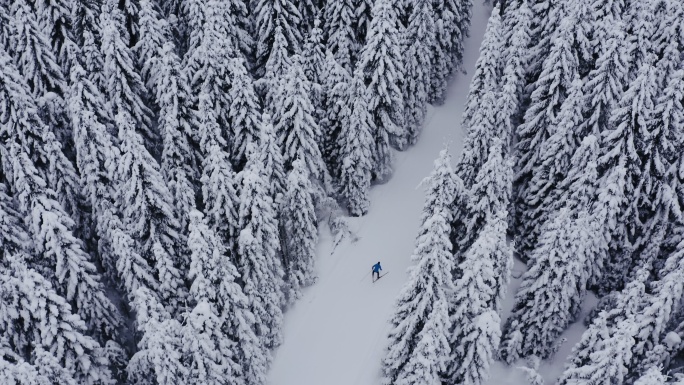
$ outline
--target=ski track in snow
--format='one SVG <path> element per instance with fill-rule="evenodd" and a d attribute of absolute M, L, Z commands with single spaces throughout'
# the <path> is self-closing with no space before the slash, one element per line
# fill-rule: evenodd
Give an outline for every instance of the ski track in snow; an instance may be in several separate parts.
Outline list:
<path fill-rule="evenodd" d="M 317 283 L 303 291 L 302 297 L 285 313 L 284 342 L 276 351 L 268 380 L 268 385 L 376 385 L 381 383 L 381 361 L 385 355 L 389 322 L 398 295 L 407 278 L 407 268 L 412 264 L 410 257 L 414 249 L 424 198 L 424 190 L 419 184 L 433 170 L 433 163 L 441 149 L 448 144 L 454 163 L 458 158 L 462 144 L 461 117 L 491 7 L 483 5 L 481 0 L 475 0 L 470 35 L 465 41 L 464 65 L 467 75 L 457 74 L 451 84 L 447 100 L 443 106 L 430 107 L 424 129 L 417 144 L 404 152 L 395 152 L 394 174 L 386 184 L 374 186 L 371 191 L 371 209 L 365 217 L 349 219 L 350 225 L 360 239 L 353 244 L 346 240 L 332 251 L 332 237 L 325 225 L 321 226 L 316 263 Z M 581 323 L 572 324 L 565 336 L 568 340 L 561 347 L 555 359 L 541 363 L 540 371 L 549 384 L 562 373 L 565 359 L 585 329 Z M 492 367 L 489 385 L 515 385 L 528 383 L 520 371 L 496 361 Z M 520 279 L 512 279 L 503 311 L 503 319 L 508 316 L 513 305 L 513 296 L 520 283 Z M 393 272 L 373 285 L 371 278 L 371 266 L 380 260 L 384 273 Z M 523 263 L 516 261 L 513 275 L 518 276 L 526 269 Z M 596 304 L 592 297 L 586 305 Z"/>

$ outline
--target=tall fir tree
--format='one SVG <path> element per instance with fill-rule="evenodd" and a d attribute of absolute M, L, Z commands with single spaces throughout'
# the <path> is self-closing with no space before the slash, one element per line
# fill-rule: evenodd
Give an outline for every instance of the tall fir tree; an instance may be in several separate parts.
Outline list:
<path fill-rule="evenodd" d="M 502 41 L 501 24 L 498 7 L 494 7 L 488 22 L 486 34 L 480 48 L 480 53 L 473 78 L 471 82 L 468 97 L 463 115 L 462 127 L 468 132 L 464 142 L 464 150 L 461 156 L 456 170 L 467 188 L 473 185 L 480 169 L 486 160 L 493 140 L 498 137 L 504 144 L 508 141 L 504 136 L 498 115 L 493 111 L 500 96 L 499 80 L 501 76 L 499 66 L 499 55 L 502 50 L 501 45 Z M 501 150 L 507 152 L 505 148 Z"/>
<path fill-rule="evenodd" d="M 263 165 L 263 170 L 268 186 L 268 195 L 273 199 L 276 206 L 280 204 L 285 191 L 286 177 L 282 152 L 277 133 L 275 131 L 269 114 L 263 112 L 261 120 L 261 128 L 259 145 L 258 150 L 258 162 Z"/>
<path fill-rule="evenodd" d="M 343 110 L 342 115 L 345 119 L 341 120 L 342 126 L 339 133 L 337 147 L 339 152 L 335 162 L 340 162 L 338 175 L 341 194 L 351 215 L 356 216 L 366 215 L 370 207 L 369 196 L 373 166 L 373 140 L 371 129 L 373 122 L 365 104 L 367 91 L 359 73 L 348 86 L 348 99 L 346 106 L 340 106 Z"/>
<path fill-rule="evenodd" d="M 341 1 L 326 1 L 324 11 L 324 31 L 327 32 L 327 50 L 333 54 L 335 59 L 341 66 L 349 72 L 353 71 L 353 64 L 355 63 L 358 47 L 354 25 L 356 18 L 354 13 L 356 8 L 354 0 L 343 0 Z"/>
<path fill-rule="evenodd" d="M 377 0 L 373 7 L 373 18 L 370 24 L 366 43 L 363 48 L 357 66 L 363 74 L 366 85 L 369 90 L 368 108 L 373 118 L 374 123 L 373 132 L 376 144 L 376 168 L 373 175 L 377 179 L 386 179 L 391 172 L 389 144 L 398 149 L 405 149 L 407 145 L 407 134 L 404 122 L 404 101 L 402 92 L 404 69 L 401 55 L 402 33 L 399 29 L 399 22 L 395 4 L 387 0 Z"/>
<path fill-rule="evenodd" d="M 285 303 L 285 297 L 283 293 L 283 268 L 278 256 L 280 249 L 278 238 L 279 226 L 273 199 L 269 193 L 267 175 L 253 146 L 248 146 L 248 163 L 238 175 L 240 205 L 238 213 L 240 219 L 238 243 L 239 249 L 239 258 L 236 264 L 242 278 L 243 289 L 249 300 L 249 307 L 255 317 L 255 331 L 265 347 L 270 349 L 279 346 L 282 341 L 282 324 L 283 320 L 282 307 Z"/>
<path fill-rule="evenodd" d="M 255 0 L 254 13 L 256 17 L 256 24 L 258 28 L 256 32 L 257 39 L 256 46 L 256 74 L 261 77 L 264 73 L 264 67 L 273 49 L 276 36 L 276 28 L 281 26 L 283 36 L 287 42 L 288 52 L 292 54 L 301 52 L 301 48 L 303 43 L 303 36 L 300 29 L 303 22 L 301 12 L 292 0 Z"/>
<path fill-rule="evenodd" d="M 403 92 L 405 99 L 404 119 L 406 127 L 408 144 L 412 145 L 416 143 L 424 122 L 427 111 L 431 78 L 431 64 L 433 60 L 431 47 L 435 43 L 434 14 L 430 0 L 419 0 L 413 6 L 413 10 L 409 18 L 409 22 L 406 32 L 405 44 L 408 46 L 404 55 L 404 64 L 405 72 L 404 77 Z"/>
<path fill-rule="evenodd" d="M 230 134 L 232 145 L 230 153 L 233 166 L 238 170 L 242 168 L 246 162 L 246 148 L 249 143 L 259 143 L 259 133 L 261 122 L 260 109 L 261 105 L 254 87 L 254 82 L 247 70 L 245 60 L 241 58 L 236 58 L 231 60 L 228 68 L 228 72 L 232 78 L 232 83 L 228 97 L 231 102 L 228 117 L 230 124 Z"/>
<path fill-rule="evenodd" d="M 440 383 L 446 370 L 451 352 L 447 337 L 450 327 L 449 313 L 450 293 L 454 290 L 452 272 L 455 268 L 452 254 L 451 233 L 450 223 L 452 219 L 457 180 L 450 163 L 451 159 L 447 151 L 443 150 L 436 161 L 434 170 L 424 182 L 426 186 L 426 196 L 415 250 L 411 258 L 417 265 L 410 267 L 409 280 L 404 286 L 397 300 L 397 306 L 391 320 L 392 328 L 389 334 L 389 345 L 387 354 L 383 361 L 383 384 L 427 384 Z"/>
<path fill-rule="evenodd" d="M 279 133 L 279 140 L 283 155 L 285 169 L 290 170 L 295 160 L 300 159 L 305 165 L 312 180 L 324 183 L 328 178 L 327 171 L 318 144 L 321 137 L 320 128 L 314 117 L 314 108 L 310 100 L 311 84 L 306 78 L 300 64 L 299 56 L 295 56 L 277 91 L 275 100 L 281 101 L 274 106 L 273 122 L 275 131 Z"/>
<path fill-rule="evenodd" d="M 325 72 L 326 72 L 325 82 L 323 86 L 324 98 L 324 112 L 319 123 L 321 129 L 322 139 L 320 148 L 322 155 L 334 182 L 338 182 L 340 177 L 339 167 L 340 165 L 340 142 L 339 138 L 342 131 L 346 126 L 350 113 L 350 95 L 355 91 L 351 89 L 352 76 L 338 61 L 329 50 L 327 51 L 326 64 Z M 361 80 L 358 85 L 363 88 L 361 91 L 365 91 L 365 86 Z"/>
<path fill-rule="evenodd" d="M 314 264 L 315 255 L 318 238 L 318 224 L 312 194 L 313 190 L 306 166 L 299 158 L 293 164 L 292 170 L 288 173 L 286 190 L 283 202 L 283 212 L 281 217 L 286 234 L 285 245 L 283 253 L 285 276 L 296 298 L 301 297 L 301 289 L 314 283 L 315 279 Z"/>

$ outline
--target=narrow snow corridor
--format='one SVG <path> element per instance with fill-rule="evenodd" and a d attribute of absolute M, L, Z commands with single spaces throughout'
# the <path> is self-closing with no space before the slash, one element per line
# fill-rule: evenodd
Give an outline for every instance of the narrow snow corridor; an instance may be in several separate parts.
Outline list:
<path fill-rule="evenodd" d="M 380 362 L 385 353 L 386 337 L 395 300 L 407 278 L 406 273 L 414 247 L 424 195 L 419 183 L 428 175 L 439 152 L 447 142 L 455 161 L 461 147 L 462 133 L 460 126 L 461 115 L 491 8 L 483 5 L 481 0 L 476 0 L 474 6 L 470 37 L 465 42 L 464 65 L 467 75 L 458 73 L 450 86 L 447 102 L 443 106 L 429 110 L 424 130 L 417 144 L 405 152 L 395 154 L 393 178 L 383 185 L 375 186 L 371 193 L 371 209 L 366 217 L 349 219 L 353 229 L 360 238 L 356 243 L 343 242 L 331 255 L 332 239 L 326 230 L 322 230 L 316 267 L 319 280 L 314 286 L 305 290 L 301 299 L 285 314 L 284 343 L 276 352 L 269 378 L 269 385 L 371 385 L 380 383 Z M 383 272 L 389 274 L 376 283 L 371 283 L 370 268 L 377 261 L 382 262 Z"/>

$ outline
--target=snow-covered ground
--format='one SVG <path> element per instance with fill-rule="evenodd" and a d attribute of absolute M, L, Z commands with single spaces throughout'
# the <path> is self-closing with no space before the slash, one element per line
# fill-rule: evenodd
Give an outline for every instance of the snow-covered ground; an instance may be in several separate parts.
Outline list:
<path fill-rule="evenodd" d="M 460 125 L 463 108 L 491 8 L 482 5 L 482 0 L 475 0 L 470 37 L 465 42 L 464 67 L 468 75 L 458 74 L 451 84 L 447 101 L 443 106 L 430 109 L 424 130 L 418 143 L 407 151 L 396 154 L 393 177 L 385 184 L 376 186 L 371 191 L 372 206 L 369 214 L 361 218 L 350 218 L 351 226 L 360 239 L 354 243 L 344 242 L 332 251 L 332 237 L 325 228 L 321 231 L 316 264 L 318 283 L 304 291 L 303 297 L 285 314 L 284 343 L 276 352 L 269 378 L 269 385 L 379 385 L 381 376 L 380 365 L 385 353 L 389 324 L 396 298 L 407 278 L 406 271 L 410 264 L 424 199 L 423 189 L 418 185 L 431 171 L 440 150 L 447 144 L 455 161 L 461 148 L 463 134 Z M 580 322 L 571 327 L 555 360 L 543 363 L 540 370 L 549 384 L 562 372 L 564 359 L 585 328 Z M 492 368 L 491 385 L 527 384 L 521 372 L 497 362 Z M 375 283 L 371 283 L 370 268 L 377 261 L 382 262 L 383 272 L 389 274 Z M 512 298 L 519 284 L 519 279 L 511 282 L 508 299 L 504 307 L 504 320 L 512 306 Z M 514 276 L 519 277 L 526 267 L 518 261 L 514 269 Z"/>

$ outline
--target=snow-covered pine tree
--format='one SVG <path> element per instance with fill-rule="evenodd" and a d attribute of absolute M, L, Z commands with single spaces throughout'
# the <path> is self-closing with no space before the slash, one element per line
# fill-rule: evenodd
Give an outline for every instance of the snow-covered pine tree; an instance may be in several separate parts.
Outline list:
<path fill-rule="evenodd" d="M 325 162 L 332 177 L 335 182 L 339 181 L 340 175 L 339 168 L 341 164 L 340 159 L 340 147 L 339 136 L 343 129 L 348 126 L 348 122 L 351 111 L 350 110 L 351 101 L 350 97 L 355 91 L 350 89 L 352 80 L 350 73 L 340 64 L 330 51 L 328 51 L 326 61 L 326 73 L 325 82 L 323 86 L 325 110 L 321 120 L 319 122 L 322 133 L 322 139 L 320 148 Z M 365 93 L 365 86 L 361 79 L 357 84 L 362 88 L 360 91 Z M 365 115 L 367 117 L 367 109 Z"/>
<path fill-rule="evenodd" d="M 374 121 L 373 134 L 376 144 L 376 157 L 374 177 L 381 180 L 386 179 L 391 172 L 389 144 L 398 149 L 405 149 L 407 144 L 407 134 L 404 123 L 404 103 L 402 91 L 404 71 L 401 53 L 401 46 L 403 38 L 403 32 L 398 29 L 399 23 L 394 2 L 389 0 L 376 0 L 373 9 L 373 17 L 368 32 L 367 41 L 362 50 L 357 66 L 363 74 L 368 91 L 368 108 Z"/>
<path fill-rule="evenodd" d="M 530 182 L 525 195 L 519 197 L 519 204 L 522 210 L 521 219 L 517 231 L 519 235 L 517 241 L 521 243 L 520 247 L 525 250 L 533 250 L 540 236 L 542 227 L 555 215 L 559 205 L 559 197 L 565 190 L 558 184 L 564 180 L 572 168 L 579 166 L 570 162 L 573 155 L 586 133 L 581 125 L 583 113 L 587 108 L 582 90 L 582 82 L 579 78 L 575 78 L 570 86 L 567 97 L 562 104 L 556 120 L 548 129 L 550 135 L 548 139 L 538 144 L 539 152 L 537 163 L 533 165 Z"/>
<path fill-rule="evenodd" d="M 236 178 L 232 168 L 228 154 L 223 150 L 226 146 L 221 134 L 221 130 L 214 115 L 214 106 L 211 101 L 208 90 L 210 86 L 206 85 L 203 92 L 199 95 L 198 130 L 199 143 L 203 156 L 203 160 L 201 180 L 202 184 L 202 195 L 207 224 L 217 235 L 226 249 L 228 258 L 235 258 L 238 222 L 237 210 L 239 203 L 235 186 Z"/>
<path fill-rule="evenodd" d="M 192 136 L 196 126 L 196 122 L 190 104 L 191 97 L 187 79 L 181 68 L 180 60 L 174 51 L 174 45 L 167 41 L 157 53 L 158 57 L 153 66 L 155 73 L 155 100 L 159 108 L 158 129 L 161 135 L 163 145 L 160 164 L 161 170 L 172 197 L 175 217 L 179 222 L 181 231 L 185 234 L 188 224 L 188 216 L 191 210 L 195 208 L 195 187 L 198 179 L 197 170 L 198 156 Z"/>
<path fill-rule="evenodd" d="M 459 160 L 456 170 L 467 189 L 473 185 L 482 165 L 486 162 L 492 141 L 497 138 L 504 143 L 509 142 L 502 131 L 500 115 L 496 112 L 500 95 L 500 87 L 498 83 L 501 76 L 499 66 L 499 56 L 503 50 L 502 45 L 501 22 L 498 7 L 494 7 L 488 22 L 486 33 L 480 48 L 480 53 L 473 78 L 471 82 L 468 97 L 463 115 L 462 126 L 467 133 L 464 143 L 464 149 Z M 507 154 L 507 148 L 500 149 Z"/>
<path fill-rule="evenodd" d="M 498 248 L 497 243 L 490 240 L 501 237 L 501 227 L 497 223 L 505 223 L 505 212 L 493 212 L 489 217 L 474 243 L 465 252 L 456 268 L 455 285 L 450 300 L 450 327 L 449 340 L 452 353 L 447 368 L 446 377 L 450 383 L 464 383 L 478 385 L 488 378 L 489 367 L 494 358 L 501 336 L 499 315 L 492 307 L 496 300 L 497 274 L 496 261 Z"/>
<path fill-rule="evenodd" d="M 311 84 L 306 78 L 300 63 L 300 57 L 295 55 L 283 79 L 278 85 L 274 100 L 278 101 L 274 107 L 273 121 L 275 130 L 279 136 L 279 140 L 283 155 L 285 169 L 290 170 L 294 161 L 299 158 L 305 165 L 312 180 L 323 183 L 327 180 L 327 169 L 324 163 L 318 144 L 321 137 L 320 129 L 313 116 L 314 110 L 310 97 L 311 91 Z"/>
<path fill-rule="evenodd" d="M 632 82 L 613 111 L 610 120 L 611 129 L 602 133 L 601 154 L 599 161 L 599 170 L 602 181 L 598 204 L 604 207 L 606 220 L 603 231 L 607 244 L 607 254 L 598 256 L 607 262 L 601 288 L 606 291 L 621 288 L 624 284 L 628 274 L 633 266 L 632 256 L 635 241 L 642 235 L 640 227 L 638 189 L 640 184 L 653 185 L 653 178 L 646 179 L 641 170 L 643 153 L 637 145 L 648 139 L 651 134 L 645 131 L 648 127 L 649 111 L 653 111 L 657 89 L 655 68 L 650 61 L 646 63 L 639 71 L 637 78 Z M 613 180 L 616 184 L 616 191 L 610 187 Z M 613 197 L 605 195 L 610 192 Z"/>
<path fill-rule="evenodd" d="M 514 132 L 521 118 L 522 107 L 527 74 L 528 58 L 527 50 L 531 42 L 530 29 L 532 14 L 527 0 L 522 0 L 512 9 L 508 8 L 504 14 L 503 27 L 505 46 L 503 54 L 499 55 L 499 64 L 503 69 L 502 77 L 500 82 L 501 86 L 500 105 L 501 103 L 500 113 L 503 117 L 503 125 L 501 129 L 505 146 L 510 148 Z"/>
<path fill-rule="evenodd" d="M 72 17 L 72 24 L 74 35 L 74 40 L 78 47 L 81 47 L 80 53 L 82 57 L 82 67 L 87 71 L 88 79 L 102 90 L 106 90 L 106 81 L 103 73 L 104 63 L 104 56 L 100 48 L 102 27 L 100 23 L 100 1 L 78 1 L 73 3 L 73 7 L 71 11 Z"/>
<path fill-rule="evenodd" d="M 257 34 L 256 51 L 256 75 L 263 76 L 266 63 L 272 54 L 272 50 L 275 46 L 276 30 L 278 26 L 282 28 L 282 34 L 287 43 L 287 49 L 289 54 L 300 53 L 303 42 L 303 37 L 300 31 L 302 20 L 302 16 L 298 8 L 292 0 L 252 0 L 254 7 L 254 13 L 256 17 Z"/>
<path fill-rule="evenodd" d="M 298 27 L 300 32 L 301 36 L 306 36 L 312 33 L 312 28 L 314 28 L 315 21 L 319 15 L 320 11 L 318 3 L 318 0 L 300 0 L 296 2 L 299 11 L 300 17 L 300 22 Z"/>
<path fill-rule="evenodd" d="M 335 59 L 343 68 L 349 72 L 353 71 L 353 63 L 355 63 L 358 48 L 354 26 L 356 18 L 355 13 L 356 5 L 354 0 L 341 0 L 339 1 L 326 1 L 324 11 L 324 30 L 327 34 L 327 50 L 333 54 Z"/>
<path fill-rule="evenodd" d="M 471 187 L 466 210 L 464 216 L 465 232 L 459 236 L 457 247 L 461 252 L 466 251 L 479 235 L 480 231 L 491 216 L 501 211 L 507 211 L 511 192 L 511 163 L 503 157 L 502 141 L 495 137 L 490 148 L 488 158 L 479 171 L 475 179 L 476 183 Z"/>
<path fill-rule="evenodd" d="M 312 194 L 314 189 L 309 178 L 308 171 L 303 161 L 298 159 L 293 162 L 292 169 L 288 174 L 287 183 L 283 204 L 283 212 L 281 218 L 286 235 L 283 262 L 286 280 L 289 284 L 295 297 L 289 299 L 292 301 L 301 296 L 301 289 L 315 283 L 314 260 L 318 235 L 318 224 Z"/>
<path fill-rule="evenodd" d="M 629 69 L 629 79 L 633 80 L 637 77 L 640 70 L 646 63 L 652 63 L 650 56 L 657 54 L 654 49 L 653 44 L 653 37 L 657 29 L 657 22 L 655 12 L 655 5 L 660 0 L 643 0 L 645 1 L 631 2 L 628 3 L 622 18 L 627 24 L 627 29 L 628 33 L 626 37 L 629 43 L 630 52 Z"/>
<path fill-rule="evenodd" d="M 410 267 L 409 280 L 404 286 L 397 300 L 397 305 L 391 320 L 392 328 L 389 335 L 389 346 L 387 354 L 383 361 L 383 384 L 427 384 L 440 383 L 447 367 L 451 351 L 447 337 L 450 328 L 449 311 L 449 295 L 454 288 L 452 273 L 454 266 L 451 239 L 452 204 L 455 198 L 457 178 L 451 167 L 449 154 L 446 150 L 442 150 L 431 175 L 423 182 L 426 186 L 426 196 L 415 250 L 411 258 L 417 265 Z"/>
<path fill-rule="evenodd" d="M 235 169 L 240 170 L 246 162 L 245 150 L 249 143 L 258 143 L 261 123 L 260 108 L 260 103 L 254 87 L 254 82 L 247 70 L 245 60 L 241 58 L 235 58 L 230 61 L 228 68 L 228 72 L 232 80 L 232 84 L 227 98 L 231 101 L 228 117 L 230 124 L 230 136 L 232 144 L 230 153 L 232 163 Z"/>
<path fill-rule="evenodd" d="M 340 106 L 342 119 L 336 147 L 338 149 L 336 163 L 339 170 L 336 174 L 339 179 L 340 192 L 347 205 L 349 212 L 353 217 L 367 214 L 370 205 L 369 196 L 373 166 L 373 153 L 374 141 L 371 133 L 372 119 L 365 104 L 367 90 L 364 85 L 361 77 L 358 73 L 348 86 L 348 98 L 347 105 Z"/>
<path fill-rule="evenodd" d="M 152 272 L 153 261 L 146 261 L 140 256 L 132 239 L 123 229 L 123 225 L 115 206 L 117 166 L 120 158 L 120 153 L 100 116 L 104 103 L 103 97 L 98 88 L 88 80 L 87 74 L 77 61 L 71 68 L 71 84 L 68 107 L 73 128 L 76 159 L 84 189 L 84 193 L 92 208 L 96 232 L 99 237 L 98 248 L 101 263 L 105 274 L 112 278 L 118 274 L 127 293 L 130 297 L 139 287 L 144 286 L 155 292 L 159 285 Z"/>
<path fill-rule="evenodd" d="M 238 213 L 240 220 L 239 227 L 240 231 L 238 239 L 239 257 L 236 265 L 240 274 L 244 292 L 249 301 L 249 307 L 255 317 L 255 331 L 265 347 L 270 349 L 279 346 L 282 341 L 282 324 L 283 320 L 282 307 L 285 303 L 283 291 L 284 283 L 283 279 L 284 273 L 278 254 L 280 247 L 278 237 L 279 227 L 273 199 L 269 193 L 269 181 L 260 159 L 253 146 L 249 145 L 247 149 L 248 160 L 246 166 L 238 175 L 240 205 Z"/>
<path fill-rule="evenodd" d="M 499 356 L 508 363 L 512 363 L 519 358 L 534 355 L 547 359 L 553 352 L 553 346 L 556 340 L 569 324 L 578 315 L 583 298 L 588 277 L 585 267 L 587 257 L 584 248 L 590 241 L 591 234 L 583 227 L 584 223 L 576 221 L 569 209 L 563 207 L 555 215 L 542 229 L 537 245 L 531 255 L 529 268 L 523 276 L 522 285 L 518 290 L 512 315 L 508 320 Z M 517 333 L 521 333 L 523 338 L 517 338 Z"/>
<path fill-rule="evenodd" d="M 134 67 L 133 54 L 131 50 L 123 39 L 120 32 L 121 28 L 120 22 L 121 14 L 117 9 L 103 11 L 100 15 L 100 23 L 102 27 L 102 41 L 101 48 L 104 59 L 104 67 L 103 72 L 108 106 L 114 116 L 120 113 L 125 114 L 131 118 L 133 124 L 138 132 L 143 135 L 147 145 L 154 154 L 157 141 L 157 131 L 153 129 L 151 120 L 152 112 L 147 106 L 146 90 L 139 74 Z"/>
<path fill-rule="evenodd" d="M 324 92 L 322 88 L 325 80 L 325 75 L 324 71 L 326 67 L 325 45 L 323 39 L 323 32 L 320 26 L 320 19 L 316 18 L 313 24 L 313 27 L 307 37 L 302 50 L 302 67 L 307 78 L 311 83 L 311 99 L 315 109 L 315 118 L 319 123 L 324 113 L 323 104 Z"/>
<path fill-rule="evenodd" d="M 201 303 L 205 314 L 208 309 L 218 320 L 222 335 L 213 336 L 220 340 L 218 352 L 227 356 L 221 357 L 220 361 L 231 366 L 227 369 L 233 370 L 237 381 L 241 380 L 248 384 L 261 384 L 265 382 L 266 366 L 270 357 L 269 352 L 264 350 L 253 329 L 254 317 L 248 308 L 248 299 L 236 281 L 239 277 L 238 271 L 230 259 L 226 258 L 222 243 L 215 233 L 207 225 L 198 211 L 193 211 L 190 215 L 190 234 L 188 240 L 191 257 L 190 277 L 193 281 L 190 293 L 198 305 L 192 313 L 202 312 Z"/>
<path fill-rule="evenodd" d="M 173 200 L 160 172 L 156 161 L 143 146 L 142 139 L 135 131 L 132 120 L 124 111 L 116 115 L 116 124 L 119 131 L 118 138 L 120 143 L 121 157 L 117 172 L 119 183 L 117 194 L 117 207 L 122 214 L 122 219 L 125 229 L 137 244 L 140 255 L 148 261 L 154 261 L 154 265 L 160 285 L 158 292 L 163 304 L 171 310 L 177 310 L 185 298 L 185 289 L 183 279 L 183 272 L 188 266 L 187 257 L 184 252 L 185 239 L 179 231 L 179 224 L 173 213 Z"/>
<path fill-rule="evenodd" d="M 61 68 L 64 75 L 68 74 L 70 70 L 70 58 L 71 54 L 69 51 L 75 48 L 75 44 L 72 29 L 72 11 L 74 8 L 74 3 L 70 0 L 40 0 L 35 2 L 35 7 L 38 21 L 48 40 L 52 49 L 52 52 Z"/>
<path fill-rule="evenodd" d="M 585 130 L 595 135 L 599 135 L 609 128 L 609 118 L 615 106 L 622 96 L 628 77 L 628 45 L 625 39 L 625 24 L 620 20 L 611 19 L 607 17 L 600 22 L 611 26 L 604 35 L 606 39 L 601 42 L 594 68 L 590 71 L 584 84 L 583 91 L 588 109 L 586 114 Z"/>
<path fill-rule="evenodd" d="M 469 34 L 472 0 L 434 0 L 433 4 L 435 16 L 435 27 L 436 43 L 433 48 L 434 58 L 432 69 L 432 81 L 430 95 L 431 103 L 442 104 L 446 96 L 447 84 L 451 74 L 461 67 L 463 54 L 463 41 Z"/>
<path fill-rule="evenodd" d="M 7 384 L 45 384 L 56 383 L 66 385 L 78 385 L 72 373 L 61 366 L 55 357 L 47 351 L 39 347 L 34 350 L 32 360 L 26 361 L 19 355 L 14 353 L 5 341 L 0 340 L 0 380 Z"/>
<path fill-rule="evenodd" d="M 578 60 L 572 45 L 573 39 L 573 17 L 566 16 L 560 22 L 560 26 L 554 33 L 554 39 L 549 54 L 545 57 L 541 73 L 535 82 L 529 106 L 525 113 L 524 121 L 517 129 L 518 142 L 516 146 L 517 158 L 515 188 L 516 204 L 516 224 L 522 224 L 528 210 L 524 202 L 529 193 L 534 167 L 538 163 L 542 146 L 539 145 L 547 140 L 551 134 L 550 129 L 556 120 L 562 103 L 566 98 L 572 83 L 578 76 Z M 516 245 L 518 254 L 525 260 L 529 259 L 529 254 L 534 247 L 534 239 L 527 243 L 527 232 L 517 232 L 516 237 Z"/>
<path fill-rule="evenodd" d="M 417 0 L 413 6 L 413 10 L 410 16 L 405 38 L 407 46 L 404 56 L 404 67 L 405 71 L 403 87 L 405 102 L 404 119 L 406 127 L 408 144 L 412 145 L 416 143 L 424 122 L 426 114 L 431 80 L 431 65 L 434 59 L 431 48 L 435 43 L 434 15 L 431 0 Z"/>
<path fill-rule="evenodd" d="M 265 174 L 265 180 L 267 181 L 268 195 L 273 199 L 276 206 L 280 204 L 285 191 L 286 179 L 283 157 L 277 134 L 274 129 L 269 113 L 263 113 L 261 120 L 260 138 L 258 150 L 258 161 L 263 167 L 263 171 Z M 251 146 L 248 143 L 247 147 Z"/>
<path fill-rule="evenodd" d="M 267 111 L 272 112 L 277 104 L 274 100 L 274 96 L 277 92 L 280 83 L 292 64 L 292 60 L 288 48 L 288 43 L 283 33 L 283 28 L 278 24 L 275 29 L 274 45 L 271 49 L 270 54 L 265 64 L 263 77 L 257 80 L 256 85 L 259 91 L 263 96 L 263 103 L 264 107 Z"/>
<path fill-rule="evenodd" d="M 49 361 L 52 366 L 56 363 L 79 384 L 94 385 L 113 382 L 106 358 L 100 354 L 101 345 L 86 334 L 86 323 L 76 314 L 72 313 L 70 303 L 57 293 L 49 282 L 37 272 L 26 265 L 23 254 L 13 256 L 7 255 L 5 259 L 6 265 L 0 273 L 0 286 L 5 294 L 0 299 L 0 330 L 3 336 L 3 343 L 24 360 L 29 362 L 40 363 L 39 356 L 47 351 L 51 356 Z M 60 370 L 54 367 L 43 370 Z"/>
<path fill-rule="evenodd" d="M 160 59 L 160 52 L 166 43 L 171 43 L 173 38 L 169 24 L 160 14 L 157 3 L 152 0 L 139 0 L 139 38 L 136 44 L 132 47 L 138 67 L 142 81 L 147 87 L 157 91 L 155 78 L 158 66 L 156 62 Z"/>
<path fill-rule="evenodd" d="M 130 359 L 127 368 L 128 379 L 135 385 L 173 385 L 186 380 L 190 373 L 183 359 L 182 325 L 179 321 L 172 317 L 158 301 L 155 293 L 145 288 L 140 288 L 134 293 L 132 305 L 136 312 L 136 321 L 140 330 L 144 333 L 138 344 L 138 350 Z"/>

